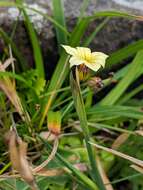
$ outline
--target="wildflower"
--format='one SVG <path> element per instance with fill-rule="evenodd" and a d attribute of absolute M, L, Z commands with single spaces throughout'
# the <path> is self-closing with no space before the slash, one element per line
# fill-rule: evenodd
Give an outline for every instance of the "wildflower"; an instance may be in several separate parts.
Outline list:
<path fill-rule="evenodd" d="M 80 66 L 80 70 L 84 71 L 83 72 L 83 74 L 85 70 L 87 73 L 86 67 L 94 71 L 97 71 L 101 68 L 99 67 L 103 67 L 105 66 L 105 62 L 108 56 L 108 55 L 105 54 L 101 52 L 90 52 L 92 51 L 88 48 L 84 47 L 78 47 L 74 48 L 66 45 L 62 45 L 62 46 L 71 57 L 69 61 L 70 63 L 70 67 L 75 66 Z"/>

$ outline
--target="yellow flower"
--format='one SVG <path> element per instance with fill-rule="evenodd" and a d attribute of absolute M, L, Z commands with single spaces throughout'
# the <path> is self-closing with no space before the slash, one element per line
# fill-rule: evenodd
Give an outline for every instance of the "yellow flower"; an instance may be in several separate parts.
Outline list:
<path fill-rule="evenodd" d="M 104 67 L 105 65 L 106 60 L 108 56 L 108 55 L 105 54 L 101 52 L 90 52 L 92 51 L 88 48 L 84 47 L 78 47 L 74 48 L 66 45 L 62 45 L 62 46 L 71 57 L 69 61 L 70 63 L 70 67 L 75 66 L 81 65 L 83 64 L 90 69 L 94 71 L 95 71 L 99 70 L 101 66 Z"/>

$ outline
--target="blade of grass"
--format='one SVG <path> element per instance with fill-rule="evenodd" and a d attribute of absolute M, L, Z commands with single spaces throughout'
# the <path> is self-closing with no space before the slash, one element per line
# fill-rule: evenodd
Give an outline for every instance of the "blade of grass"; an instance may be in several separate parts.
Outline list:
<path fill-rule="evenodd" d="M 127 133 L 128 134 L 135 135 L 137 134 L 133 132 L 135 131 L 131 131 L 124 129 L 109 125 L 100 123 L 96 123 L 88 122 L 88 126 L 93 127 L 98 129 L 102 129 L 101 130 L 105 128 L 106 130 L 106 128 L 109 129 L 122 133 Z"/>
<path fill-rule="evenodd" d="M 141 16 L 139 16 L 131 14 L 125 12 L 117 11 L 98 11 L 100 12 L 96 12 L 93 16 L 88 17 L 91 19 L 95 19 L 96 16 L 96 18 L 105 17 L 121 17 L 131 19 L 136 19 L 142 21 L 143 19 L 143 17 Z"/>
<path fill-rule="evenodd" d="M 117 103 L 120 104 L 120 105 L 125 103 L 126 102 L 138 93 L 143 90 L 143 85 L 141 85 L 139 86 L 131 91 L 132 92 L 127 93 L 122 97 L 121 97 Z"/>
<path fill-rule="evenodd" d="M 11 162 L 10 162 L 4 166 L 0 171 L 0 175 L 1 175 L 11 166 Z"/>
<path fill-rule="evenodd" d="M 112 105 L 116 103 L 117 101 L 129 86 L 129 85 L 143 73 L 143 68 L 142 70 L 143 65 L 143 61 L 142 63 L 143 57 L 143 50 L 139 51 L 131 64 L 131 67 L 130 68 L 125 75 L 123 79 L 119 82 L 115 88 L 113 88 L 109 94 L 108 92 L 108 94 L 105 98 L 104 97 L 100 103 L 102 105 Z"/>
<path fill-rule="evenodd" d="M 123 178 L 112 181 L 111 184 L 115 184 L 118 183 L 129 180 L 136 178 L 137 178 L 143 175 L 143 174 L 139 173 L 137 173 L 132 175 L 131 175 Z"/>
<path fill-rule="evenodd" d="M 14 37 L 15 36 L 16 30 L 18 26 L 19 19 L 20 13 L 19 13 L 18 17 L 17 17 L 15 22 L 14 22 L 11 34 L 9 38 L 11 39 L 12 42 Z M 2 62 L 5 60 L 6 56 L 6 54 L 4 54 L 2 58 Z M 15 68 L 18 70 L 19 70 L 19 68 Z"/>
<path fill-rule="evenodd" d="M 108 22 L 109 20 L 108 16 L 107 18 L 104 19 L 96 28 L 90 35 L 87 39 L 86 37 L 86 39 L 83 43 L 83 47 L 84 45 L 85 47 L 89 45 L 93 40 L 97 34 L 101 31 Z"/>
<path fill-rule="evenodd" d="M 54 20 L 58 22 L 59 24 L 65 28 L 66 28 L 66 25 L 64 13 L 64 9 L 62 0 L 52 0 L 53 6 L 53 16 Z M 67 35 L 61 31 L 62 30 L 55 25 L 55 27 L 57 39 L 59 52 L 61 52 L 61 46 L 59 45 L 63 44 L 67 44 Z"/>
<path fill-rule="evenodd" d="M 34 55 L 34 58 L 36 66 L 37 72 L 40 78 L 45 78 L 44 67 L 44 66 L 41 50 L 38 38 L 37 37 L 36 33 L 33 27 L 33 25 L 30 20 L 28 15 L 27 14 L 25 9 L 24 8 L 20 8 L 20 10 L 23 14 L 25 21 L 25 23 L 27 30 L 28 31 L 32 46 Z M 18 5 L 22 5 L 22 0 L 16 0 L 16 2 Z"/>
<path fill-rule="evenodd" d="M 116 116 L 119 117 L 124 117 L 136 119 L 140 119 L 143 118 L 143 113 L 141 109 L 141 107 L 122 106 L 116 105 L 97 105 L 87 110 L 87 114 L 89 118 L 89 120 L 98 121 L 98 120 L 102 120 L 102 119 L 104 120 L 108 118 L 112 118 L 111 119 Z M 96 114 L 96 118 L 95 116 Z"/>
<path fill-rule="evenodd" d="M 139 166 L 143 167 L 143 161 L 136 158 L 130 156 L 126 154 L 120 152 L 112 149 L 110 148 L 105 147 L 91 142 L 89 142 L 89 143 L 97 148 L 101 149 L 108 152 L 120 157 L 133 163 L 138 166 Z"/>
<path fill-rule="evenodd" d="M 90 2 L 90 0 L 83 0 L 83 2 L 81 6 L 80 13 L 80 15 L 79 15 L 77 23 L 79 23 L 85 15 L 85 12 Z"/>

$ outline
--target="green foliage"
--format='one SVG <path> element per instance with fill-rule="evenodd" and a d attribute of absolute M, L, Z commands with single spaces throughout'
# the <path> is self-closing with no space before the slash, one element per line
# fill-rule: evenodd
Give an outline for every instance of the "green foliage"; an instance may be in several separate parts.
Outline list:
<path fill-rule="evenodd" d="M 83 1 L 80 15 L 72 31 L 68 32 L 66 25 L 66 19 L 64 15 L 64 6 L 62 0 L 52 0 L 53 13 L 52 17 L 33 8 L 29 7 L 20 0 L 15 1 L 17 2 L 0 1 L 0 7 L 17 7 L 22 14 L 25 22 L 25 27 L 29 36 L 29 42 L 33 50 L 33 55 L 35 66 L 30 66 L 23 54 L 17 47 L 13 37 L 16 33 L 12 31 L 12 35 L 7 34 L 1 26 L 0 31 L 0 35 L 4 42 L 5 46 L 1 56 L 1 61 L 3 65 L 6 59 L 13 56 L 16 60 L 15 65 L 15 70 L 12 64 L 4 70 L 0 70 L 0 133 L 3 134 L 12 126 L 17 128 L 18 134 L 23 137 L 25 141 L 29 143 L 28 151 L 28 155 L 33 161 L 34 167 L 47 159 L 53 149 L 53 141 L 57 138 L 59 143 L 59 147 L 52 159 L 45 168 L 44 172 L 45 176 L 41 176 L 37 174 L 35 179 L 40 190 L 68 190 L 73 189 L 84 190 L 82 189 L 91 190 L 106 189 L 101 178 L 101 174 L 97 168 L 96 157 L 98 153 L 104 170 L 115 188 L 117 183 L 127 180 L 129 184 L 133 187 L 131 190 L 139 190 L 143 188 L 142 175 L 130 168 L 131 163 L 122 159 L 118 158 L 112 154 L 107 152 L 93 149 L 89 143 L 91 141 L 111 147 L 118 137 L 123 133 L 129 134 L 129 138 L 119 146 L 118 150 L 137 158 L 143 160 L 142 151 L 142 133 L 141 129 L 143 122 L 143 101 L 135 95 L 143 91 L 143 85 L 140 81 L 143 73 L 143 40 L 141 39 L 111 53 L 107 61 L 104 72 L 112 71 L 113 66 L 121 65 L 115 72 L 113 78 L 109 77 L 103 80 L 104 88 L 97 87 L 93 90 L 88 85 L 88 81 L 84 81 L 79 85 L 78 76 L 74 69 L 70 71 L 69 64 L 69 57 L 62 49 L 61 44 L 66 44 L 73 47 L 80 46 L 89 46 L 98 33 L 108 24 L 109 19 L 120 17 L 131 19 L 143 20 L 143 18 L 138 16 L 120 12 L 110 11 L 97 12 L 90 16 L 86 16 L 85 11 L 91 1 Z M 38 36 L 28 14 L 29 9 L 49 20 L 54 28 L 58 49 L 58 60 L 53 74 L 50 80 L 47 82 L 44 75 L 50 71 L 44 70 L 44 62 Z M 1 164 L 0 175 L 0 189 L 5 190 L 21 189 L 26 190 L 30 190 L 30 187 L 22 180 L 18 177 L 12 178 L 8 175 L 13 175 L 10 169 L 11 163 L 8 157 L 3 135 L 0 138 L 0 158 Z M 14 101 L 18 96 L 18 101 L 16 105 L 12 104 L 12 94 L 8 97 L 4 90 L 2 78 L 9 79 L 13 85 L 16 95 Z M 62 132 L 58 137 L 54 134 L 52 138 L 48 133 L 47 122 L 48 117 L 48 122 L 52 120 L 60 123 Z M 86 32 L 89 25 L 95 20 L 103 17 L 104 19 L 87 37 Z M 21 106 L 22 112 L 21 116 L 17 114 L 16 106 Z M 55 176 L 50 176 L 45 171 L 54 170 Z M 49 137 L 47 140 L 41 138 L 43 133 Z M 94 101 L 95 96 L 100 97 L 98 101 Z M 11 46 L 12 54 L 8 50 L 8 46 Z M 28 118 L 28 122 L 23 119 L 23 115 Z M 132 60 L 127 64 L 126 59 Z M 100 76 L 103 70 L 97 74 Z M 135 81 L 139 81 L 137 85 Z M 118 83 L 114 84 L 115 80 Z"/>

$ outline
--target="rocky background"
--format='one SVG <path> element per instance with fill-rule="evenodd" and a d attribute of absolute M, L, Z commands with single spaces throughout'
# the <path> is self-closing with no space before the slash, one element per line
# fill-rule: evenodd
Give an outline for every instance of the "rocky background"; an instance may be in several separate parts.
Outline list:
<path fill-rule="evenodd" d="M 91 49 L 98 51 L 103 51 L 110 54 L 112 52 L 139 39 L 143 39 L 143 24 L 142 22 L 124 19 L 119 18 L 115 18 L 110 20 L 103 30 L 98 34 L 91 44 Z M 55 37 L 55 32 L 52 24 L 43 18 L 42 16 L 31 11 L 27 11 L 30 17 L 39 36 L 40 41 L 46 66 L 47 69 L 52 73 L 54 66 L 57 60 L 57 47 Z M 90 3 L 85 14 L 90 15 L 98 11 L 109 10 L 115 10 L 128 12 L 134 14 L 143 15 L 143 0 L 90 0 Z M 19 48 L 28 59 L 29 65 L 33 64 L 33 59 L 30 45 L 28 37 L 23 23 L 23 19 L 24 18 L 20 17 L 17 29 L 14 38 L 15 42 Z M 65 13 L 68 29 L 71 30 L 76 22 L 77 17 L 79 16 L 81 7 L 83 0 L 63 0 L 65 11 Z M 4 29 L 10 36 L 15 23 L 19 14 L 19 12 L 16 8 L 12 7 L 10 8 L 0 8 L 0 27 Z M 50 15 L 52 15 L 52 7 L 51 0 L 25 0 L 25 3 L 32 7 Z M 102 20 L 98 20 L 92 23 L 91 23 L 88 29 L 87 34 L 91 33 Z M 4 45 L 3 41 L 1 39 L 0 44 L 0 53 L 3 51 Z M 48 78 L 50 77 L 48 74 Z"/>

